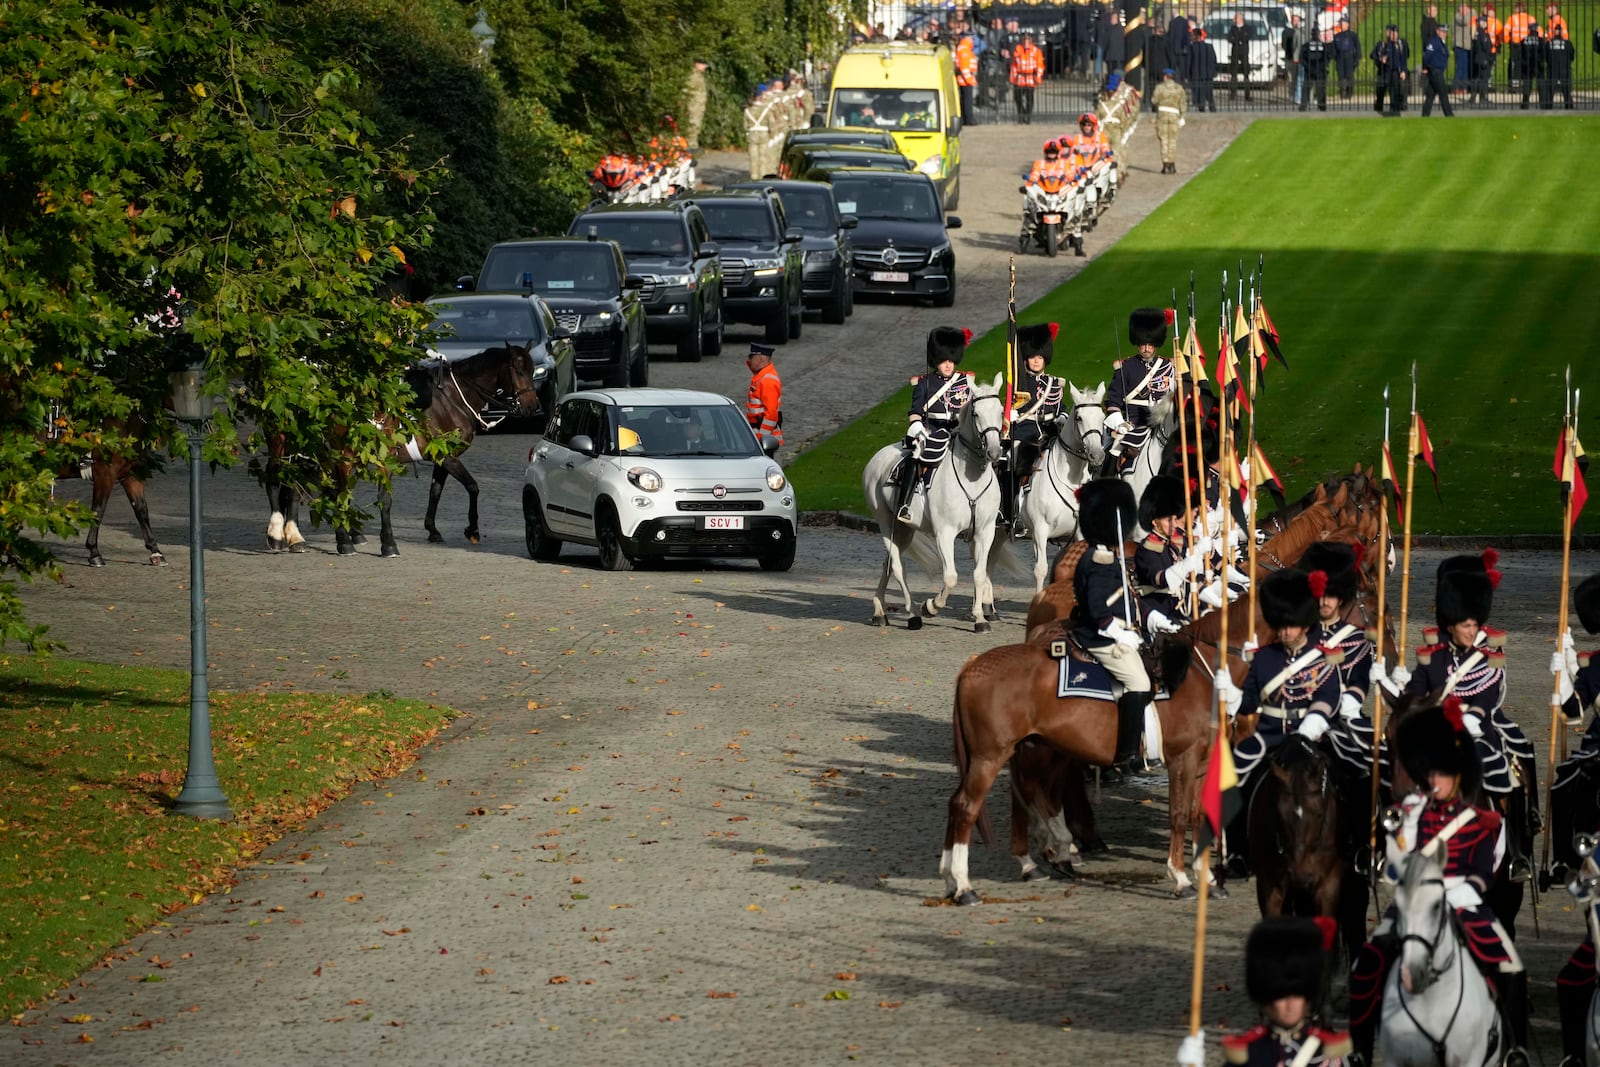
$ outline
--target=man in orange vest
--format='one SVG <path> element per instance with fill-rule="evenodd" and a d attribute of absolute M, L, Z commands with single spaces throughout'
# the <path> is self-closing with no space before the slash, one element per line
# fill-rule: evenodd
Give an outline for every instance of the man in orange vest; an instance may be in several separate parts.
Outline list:
<path fill-rule="evenodd" d="M 1536 22 L 1528 12 L 1525 0 L 1516 0 L 1514 13 L 1504 22 L 1503 42 L 1510 45 L 1508 77 L 1510 81 L 1509 88 L 1514 91 L 1520 88 L 1520 84 L 1524 77 L 1532 77 L 1531 72 L 1525 72 L 1526 65 L 1521 44 Z"/>
<path fill-rule="evenodd" d="M 1546 16 L 1545 31 L 1547 39 L 1554 38 L 1558 29 L 1562 38 L 1568 38 L 1570 34 L 1568 23 L 1559 11 L 1559 6 L 1555 3 L 1549 3 L 1546 9 Z"/>
<path fill-rule="evenodd" d="M 1008 78 L 1013 88 L 1013 95 L 1016 112 L 1022 124 L 1030 124 L 1034 106 L 1035 89 L 1042 79 L 1045 69 L 1045 58 L 1030 32 L 1024 36 L 1012 53 Z"/>
<path fill-rule="evenodd" d="M 752 375 L 749 385 L 746 410 L 747 420 L 767 455 L 774 456 L 782 445 L 781 382 L 773 364 L 774 346 L 752 342 L 746 361 Z"/>
<path fill-rule="evenodd" d="M 961 116 L 963 125 L 975 125 L 976 108 L 974 98 L 978 69 L 977 53 L 974 41 L 964 24 L 960 24 L 955 28 L 958 35 L 954 50 L 955 77 L 959 92 Z"/>

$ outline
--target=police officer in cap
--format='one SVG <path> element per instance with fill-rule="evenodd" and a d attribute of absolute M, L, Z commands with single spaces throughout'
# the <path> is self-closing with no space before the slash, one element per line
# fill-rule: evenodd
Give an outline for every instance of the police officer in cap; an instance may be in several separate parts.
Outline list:
<path fill-rule="evenodd" d="M 1251 1000 L 1261 1008 L 1261 1023 L 1243 1033 L 1223 1037 L 1224 1062 L 1252 1067 L 1281 1067 L 1285 1064 L 1310 1067 L 1341 1064 L 1351 1051 L 1350 1035 L 1320 1027 L 1314 1009 L 1320 997 L 1324 962 L 1336 932 L 1335 920 L 1285 916 L 1261 921 L 1248 934 L 1245 951 L 1246 987 Z M 1180 1063 L 1204 1063 L 1203 1058 L 1184 1058 L 1184 1052 L 1204 1052 L 1191 1046 L 1191 1037 L 1180 1052 Z"/>
<path fill-rule="evenodd" d="M 902 463 L 896 507 L 897 520 L 908 523 L 912 521 L 909 505 L 915 487 L 926 488 L 933 471 L 945 455 L 959 415 L 972 397 L 971 375 L 956 370 L 972 337 L 971 330 L 940 326 L 932 329 L 927 337 L 927 362 L 930 372 L 915 379 L 905 442 L 913 451 L 912 462 Z"/>
<path fill-rule="evenodd" d="M 1015 386 L 1015 403 L 1010 429 L 1013 445 L 1009 464 L 1004 473 L 1003 518 L 1009 524 L 1020 516 L 1020 492 L 1025 492 L 1031 475 L 1043 451 L 1059 432 L 1059 420 L 1062 416 L 1065 380 L 1044 372 L 1053 357 L 1053 342 L 1060 330 L 1056 322 L 1017 327 L 1017 352 L 1024 365 Z"/>
<path fill-rule="evenodd" d="M 1129 314 L 1128 339 L 1137 351 L 1137 357 L 1117 362 L 1105 402 L 1106 415 L 1105 428 L 1113 435 L 1104 473 L 1111 474 L 1126 468 L 1148 438 L 1151 411 L 1175 386 L 1173 363 L 1157 354 L 1167 339 L 1168 320 L 1163 308 L 1143 307 Z"/>

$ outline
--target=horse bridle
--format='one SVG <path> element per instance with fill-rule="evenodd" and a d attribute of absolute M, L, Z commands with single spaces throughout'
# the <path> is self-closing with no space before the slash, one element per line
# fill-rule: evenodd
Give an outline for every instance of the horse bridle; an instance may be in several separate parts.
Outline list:
<path fill-rule="evenodd" d="M 1397 983 L 1398 999 L 1402 1009 L 1420 1034 L 1429 1041 L 1439 1067 L 1445 1067 L 1446 1040 L 1460 1014 L 1465 998 L 1465 968 L 1459 968 L 1457 1001 L 1450 1017 L 1438 1037 L 1433 1036 L 1411 1010 L 1402 983 Z M 1444 937 L 1451 912 L 1448 898 L 1441 899 L 1439 923 L 1432 939 L 1407 931 L 1399 942 L 1401 950 L 1407 942 L 1415 941 L 1424 947 L 1430 968 L 1439 943 Z M 1465 948 L 1458 940 L 1454 945 L 1448 962 L 1435 972 L 1435 979 L 1456 967 Z M 1422 880 L 1421 885 L 1438 885 L 1443 895 L 1445 889 L 1443 877 Z"/>
<path fill-rule="evenodd" d="M 1078 421 L 1078 411 L 1084 408 L 1094 408 L 1104 411 L 1103 403 L 1094 402 L 1076 403 L 1070 410 L 1074 423 L 1077 427 L 1080 444 L 1088 439 L 1090 434 L 1100 437 L 1104 453 L 1104 428 L 1099 426 L 1086 435 Z M 1057 481 L 1053 470 L 1048 462 L 1043 465 L 1051 487 L 1066 507 L 1075 514 L 1079 511 L 1075 495 L 1065 491 Z M 1057 447 L 1070 456 L 1083 460 L 1085 464 L 1093 464 L 1086 450 L 1079 450 L 1067 445 L 1061 436 L 1057 435 L 1051 446 Z"/>
<path fill-rule="evenodd" d="M 480 405 L 474 405 L 468 400 L 455 372 L 453 363 L 446 361 L 443 368 L 463 408 L 485 432 L 492 430 L 507 418 L 509 413 L 491 421 L 484 419 L 479 410 Z M 528 388 L 518 390 L 515 397 L 517 410 L 522 410 L 526 404 L 526 398 L 530 396 L 537 402 L 537 389 L 530 384 Z"/>
<path fill-rule="evenodd" d="M 973 443 L 967 439 L 966 430 L 974 420 L 966 420 L 959 424 L 955 435 L 957 443 L 962 444 L 973 456 L 983 458 L 987 461 L 982 445 Z M 1003 402 L 999 395 L 976 395 L 967 407 L 974 410 L 979 403 L 989 400 L 1002 404 L 1003 411 Z M 993 433 L 996 437 L 997 443 L 1001 438 L 1001 428 L 997 425 L 990 427 L 982 427 L 979 431 L 979 442 L 986 440 L 986 435 Z"/>

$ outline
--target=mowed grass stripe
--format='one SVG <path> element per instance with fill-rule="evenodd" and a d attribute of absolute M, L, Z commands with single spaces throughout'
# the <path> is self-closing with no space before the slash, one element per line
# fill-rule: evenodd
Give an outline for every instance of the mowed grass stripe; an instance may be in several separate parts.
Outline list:
<path fill-rule="evenodd" d="M 1107 380 L 1132 306 L 1169 303 L 1173 286 L 1186 306 L 1189 271 L 1195 271 L 1201 339 L 1209 357 L 1215 357 L 1221 271 L 1229 271 L 1231 298 L 1241 260 L 1247 272 L 1266 254 L 1266 302 L 1281 330 L 1291 370 L 1268 367 L 1259 437 L 1293 493 L 1329 472 L 1376 459 L 1382 426 L 1381 389 L 1392 385 L 1393 449 L 1403 467 L 1411 363 L 1418 367 L 1419 401 L 1438 455 L 1444 500 L 1419 492 L 1415 518 L 1419 533 L 1555 533 L 1560 527 L 1549 463 L 1559 426 L 1564 368 L 1590 397 L 1586 413 L 1600 405 L 1600 224 L 1574 183 L 1600 163 L 1600 118 L 1559 116 L 1526 121 L 1460 117 L 1450 121 L 1266 120 L 1255 123 L 1214 163 L 1077 277 L 1023 311 L 1022 322 L 1059 321 L 1063 327 L 1052 369 L 1081 385 Z M 861 508 L 860 470 L 873 451 L 902 434 L 910 389 L 903 389 L 854 423 L 798 458 L 790 471 L 806 509 Z M 989 377 L 1003 364 L 1004 328 L 975 342 L 963 366 Z"/>

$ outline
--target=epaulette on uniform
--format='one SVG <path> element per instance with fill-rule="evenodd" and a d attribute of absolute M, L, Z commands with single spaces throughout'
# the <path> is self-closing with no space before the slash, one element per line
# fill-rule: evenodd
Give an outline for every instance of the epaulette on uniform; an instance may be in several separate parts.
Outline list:
<path fill-rule="evenodd" d="M 909 380 L 909 384 L 914 386 L 921 381 L 924 375 L 913 375 Z"/>
<path fill-rule="evenodd" d="M 1504 649 L 1500 648 L 1489 647 L 1482 650 L 1485 659 L 1492 667 L 1503 668 L 1506 656 Z"/>
<path fill-rule="evenodd" d="M 1600 650 L 1594 651 L 1581 651 L 1576 654 L 1577 660 L 1581 669 L 1587 668 L 1595 655 L 1600 654 Z"/>
<path fill-rule="evenodd" d="M 1118 359 L 1113 361 L 1113 369 L 1114 371 L 1118 369 L 1122 366 L 1125 361 L 1124 359 Z"/>
<path fill-rule="evenodd" d="M 970 369 L 966 370 L 958 370 L 958 373 L 971 378 L 975 377 L 975 371 Z"/>
<path fill-rule="evenodd" d="M 1347 1032 L 1333 1031 L 1314 1027 L 1310 1029 L 1311 1034 L 1317 1037 L 1321 1045 L 1320 1053 L 1325 1058 L 1347 1058 L 1353 1050 L 1353 1046 L 1350 1036 Z"/>
<path fill-rule="evenodd" d="M 1150 533 L 1144 540 L 1143 547 L 1159 550 L 1165 543 L 1158 534 Z"/>
<path fill-rule="evenodd" d="M 1265 1025 L 1258 1025 L 1238 1035 L 1227 1035 L 1222 1038 L 1222 1044 L 1225 1060 L 1230 1063 L 1244 1064 L 1248 1062 L 1250 1047 L 1268 1032 Z"/>
<path fill-rule="evenodd" d="M 1367 641 L 1375 645 L 1379 643 L 1379 630 L 1375 627 L 1369 627 L 1364 630 L 1364 635 Z"/>
<path fill-rule="evenodd" d="M 1318 645 L 1318 650 L 1321 654 L 1323 659 L 1330 665 L 1340 665 L 1344 660 L 1344 654 L 1342 648 L 1335 646 L 1322 646 Z"/>
<path fill-rule="evenodd" d="M 1426 625 L 1422 627 L 1422 633 L 1425 641 L 1430 644 L 1438 644 L 1440 641 L 1440 632 L 1438 626 L 1432 626 Z"/>
<path fill-rule="evenodd" d="M 1493 648 L 1503 648 L 1506 642 L 1507 631 L 1487 626 L 1483 626 L 1483 631 L 1487 636 L 1487 644 Z"/>
<path fill-rule="evenodd" d="M 1431 644 L 1418 647 L 1416 651 L 1417 661 L 1420 666 L 1425 666 L 1430 663 L 1432 655 L 1442 650 L 1444 646 L 1437 644 Z"/>

